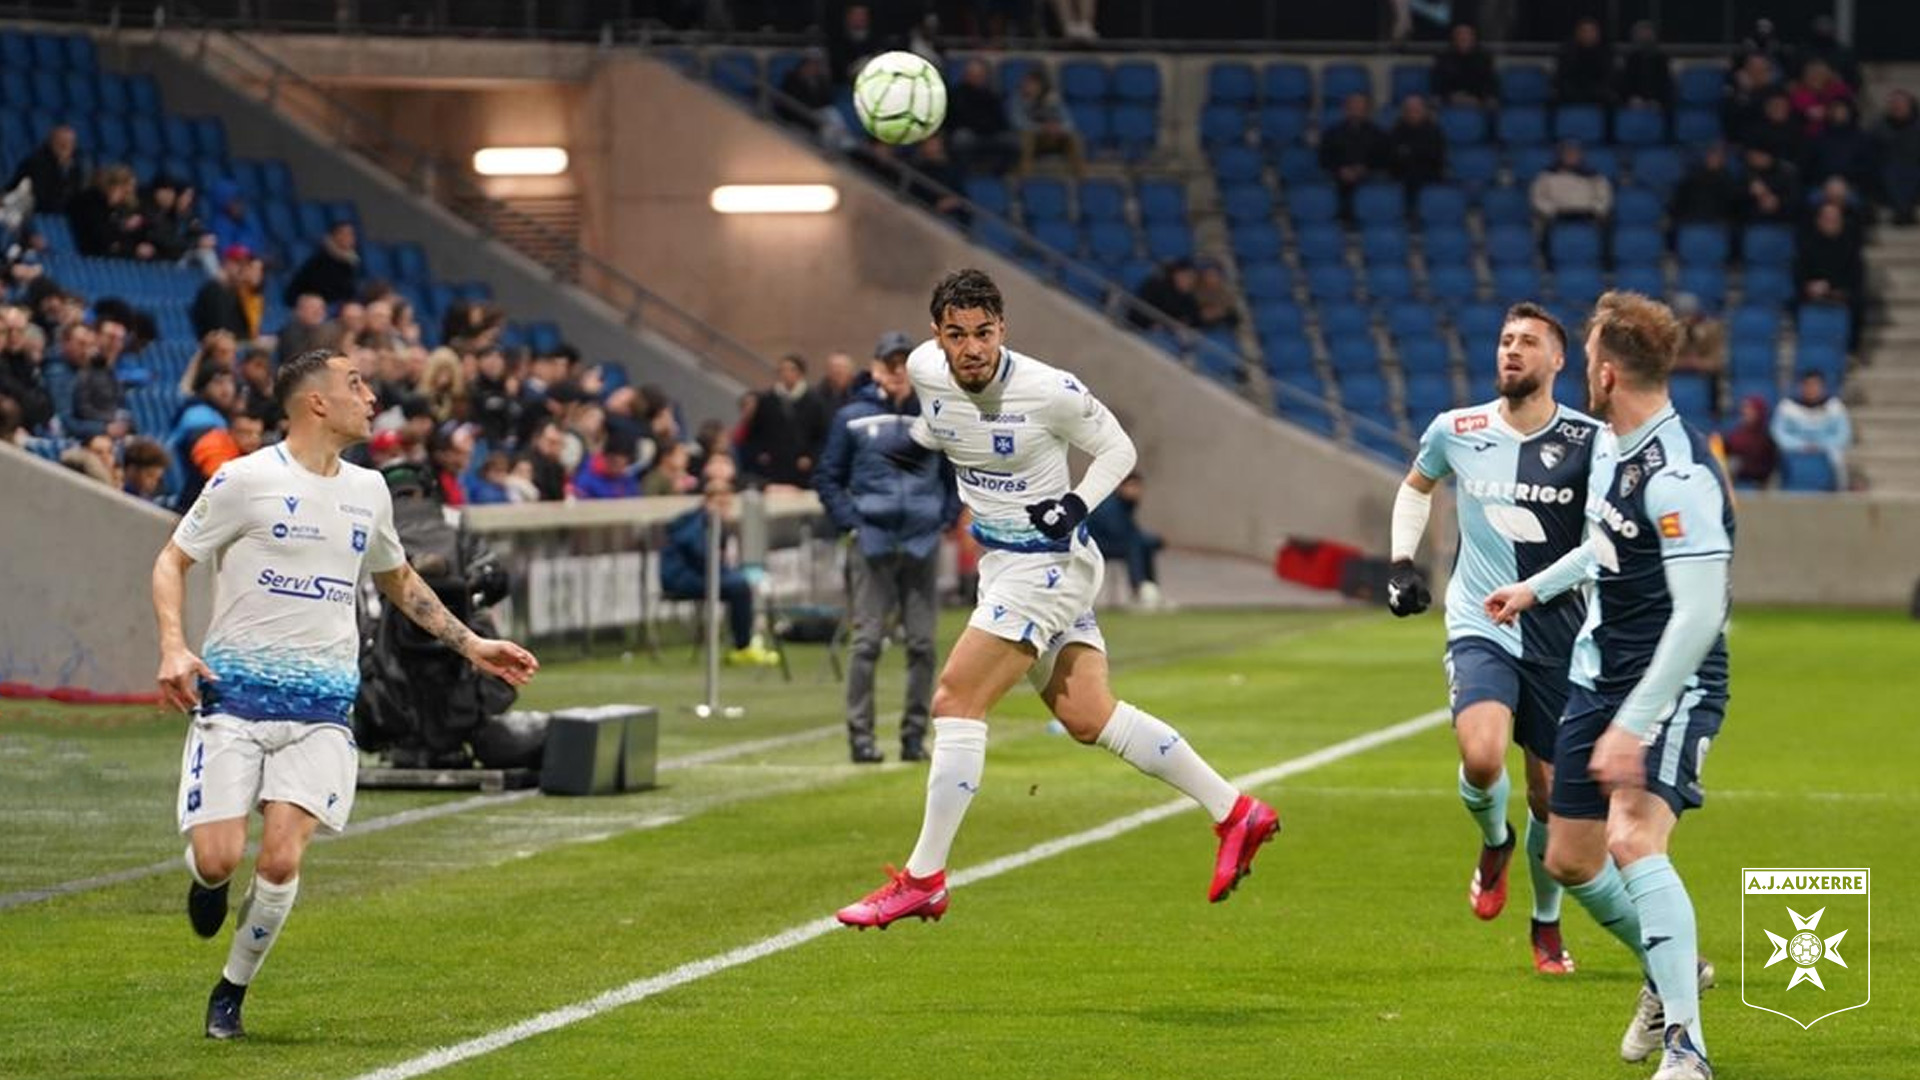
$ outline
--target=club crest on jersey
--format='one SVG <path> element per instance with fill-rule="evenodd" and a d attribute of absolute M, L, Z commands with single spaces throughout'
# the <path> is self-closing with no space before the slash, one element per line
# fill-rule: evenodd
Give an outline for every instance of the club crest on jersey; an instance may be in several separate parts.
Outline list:
<path fill-rule="evenodd" d="M 1545 468 L 1553 469 L 1565 459 L 1565 446 L 1557 442 L 1550 442 L 1542 445 L 1539 449 L 1540 460 Z"/>
<path fill-rule="evenodd" d="M 1489 426 L 1489 418 L 1484 414 L 1472 414 L 1455 417 L 1453 424 L 1455 434 L 1463 434 L 1484 429 Z"/>
<path fill-rule="evenodd" d="M 351 529 L 351 546 L 353 551 L 357 553 L 365 553 L 368 539 L 368 531 L 366 527 L 356 524 Z"/>
<path fill-rule="evenodd" d="M 992 431 L 992 449 L 995 454 L 1001 456 L 1012 456 L 1015 452 L 1015 434 L 1011 431 L 997 431 Z"/>
<path fill-rule="evenodd" d="M 286 507 L 287 512 L 291 515 L 296 513 L 300 500 L 297 496 L 283 496 L 283 501 Z"/>
<path fill-rule="evenodd" d="M 1631 463 L 1622 468 L 1620 493 L 1623 498 L 1629 496 L 1636 489 L 1642 478 L 1642 471 L 1640 465 L 1636 463 Z"/>

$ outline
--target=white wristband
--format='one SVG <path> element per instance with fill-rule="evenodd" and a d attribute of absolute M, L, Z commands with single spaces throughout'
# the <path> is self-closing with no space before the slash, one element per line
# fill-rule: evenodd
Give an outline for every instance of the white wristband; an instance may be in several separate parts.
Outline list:
<path fill-rule="evenodd" d="M 1392 513 L 1390 540 L 1391 558 L 1395 561 L 1413 559 L 1424 533 L 1430 514 L 1432 497 L 1430 492 L 1421 492 L 1403 482 L 1396 495 Z"/>

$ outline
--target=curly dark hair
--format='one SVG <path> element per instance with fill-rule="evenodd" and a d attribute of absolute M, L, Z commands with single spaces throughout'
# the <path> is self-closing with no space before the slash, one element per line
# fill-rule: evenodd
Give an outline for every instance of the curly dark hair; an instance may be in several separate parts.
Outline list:
<path fill-rule="evenodd" d="M 938 324 L 949 310 L 981 309 L 997 319 L 1003 317 L 1004 303 L 1000 290 L 985 272 L 969 268 L 955 271 L 947 275 L 935 287 L 931 296 L 930 312 L 934 321 Z"/>

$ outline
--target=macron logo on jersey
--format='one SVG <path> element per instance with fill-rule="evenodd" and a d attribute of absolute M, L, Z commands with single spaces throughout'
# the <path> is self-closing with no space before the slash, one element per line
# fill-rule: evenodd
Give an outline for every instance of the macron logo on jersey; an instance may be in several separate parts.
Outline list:
<path fill-rule="evenodd" d="M 1453 429 L 1455 434 L 1464 434 L 1485 429 L 1489 426 L 1489 418 L 1484 414 L 1471 414 L 1456 417 L 1453 422 Z"/>
<path fill-rule="evenodd" d="M 318 600 L 350 605 L 356 603 L 354 582 L 323 576 L 297 576 L 281 574 L 268 568 L 261 570 L 256 583 L 275 595 L 310 600 Z"/>

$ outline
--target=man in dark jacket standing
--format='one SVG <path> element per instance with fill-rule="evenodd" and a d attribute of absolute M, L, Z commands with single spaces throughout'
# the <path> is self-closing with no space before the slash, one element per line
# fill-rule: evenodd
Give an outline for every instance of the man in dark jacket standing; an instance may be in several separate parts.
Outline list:
<path fill-rule="evenodd" d="M 906 761 L 922 761 L 935 672 L 936 579 L 940 537 L 957 520 L 960 507 L 953 474 L 943 455 L 927 455 L 908 468 L 896 463 L 911 441 L 908 432 L 920 411 L 905 364 L 914 343 L 903 333 L 891 332 L 880 338 L 871 370 L 873 382 L 834 415 L 814 483 L 835 526 L 852 537 L 848 553 L 853 629 L 846 699 L 851 756 L 854 763 L 878 763 L 885 759 L 875 744 L 874 678 L 888 617 L 898 612 L 905 638 L 909 682 L 901 725 L 901 758 Z"/>

